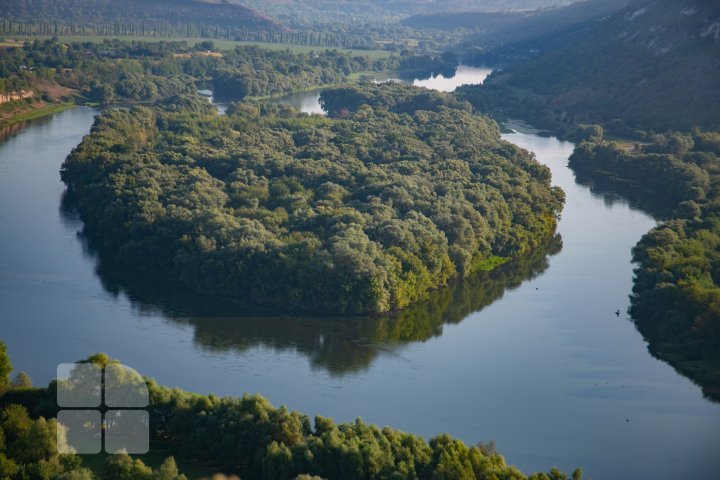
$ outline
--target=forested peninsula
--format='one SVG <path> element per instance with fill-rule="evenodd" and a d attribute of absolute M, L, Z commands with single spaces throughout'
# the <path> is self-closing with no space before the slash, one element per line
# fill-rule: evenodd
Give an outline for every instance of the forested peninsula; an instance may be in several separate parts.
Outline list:
<path fill-rule="evenodd" d="M 562 192 L 550 186 L 550 172 L 528 153 L 500 139 L 498 126 L 490 119 L 473 114 L 470 106 L 450 96 L 408 86 L 388 84 L 326 90 L 322 99 L 338 114 L 331 118 L 301 114 L 289 107 L 249 103 L 235 104 L 224 117 L 199 98 L 175 98 L 152 108 L 108 111 L 98 117 L 90 135 L 72 152 L 63 165 L 62 175 L 76 201 L 88 236 L 129 264 L 168 273 L 199 293 L 243 298 L 249 302 L 292 310 L 373 314 L 406 307 L 457 276 L 492 267 L 513 256 L 527 253 L 552 235 L 563 200 Z"/>

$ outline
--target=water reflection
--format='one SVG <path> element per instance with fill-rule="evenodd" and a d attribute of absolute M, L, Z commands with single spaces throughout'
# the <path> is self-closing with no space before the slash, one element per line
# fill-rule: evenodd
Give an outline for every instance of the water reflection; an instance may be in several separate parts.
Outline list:
<path fill-rule="evenodd" d="M 39 126 L 47 123 L 51 121 L 52 116 L 48 116 L 44 117 L 40 117 L 36 119 L 25 121 L 17 122 L 0 128 L 0 143 L 1 143 L 30 125 L 34 125 Z"/>
<path fill-rule="evenodd" d="M 96 110 L 78 107 L 32 125 L 0 145 L 0 332 L 18 369 L 26 370 L 39 385 L 56 376 L 56 365 L 101 351 L 128 362 L 162 384 L 204 393 L 239 396 L 247 392 L 263 394 L 275 404 L 348 422 L 360 416 L 370 423 L 389 425 L 428 437 L 445 431 L 469 443 L 494 438 L 513 463 L 525 471 L 549 470 L 554 465 L 568 472 L 580 464 L 592 478 L 715 478 L 717 471 L 717 450 L 720 443 L 720 407 L 703 399 L 700 389 L 648 353 L 644 341 L 630 321 L 615 316 L 616 308 L 625 311 L 632 286 L 631 248 L 656 222 L 619 201 L 610 208 L 576 183 L 566 163 L 574 145 L 520 132 L 503 138 L 531 151 L 553 171 L 553 184 L 563 187 L 568 199 L 559 226 L 563 244 L 562 252 L 552 257 L 552 269 L 542 256 L 500 280 L 497 288 L 479 278 L 437 293 L 427 306 L 403 312 L 404 318 L 353 319 L 271 318 L 222 301 L 177 293 L 167 279 L 148 279 L 138 284 L 87 247 L 82 255 L 76 233 L 82 226 L 67 204 L 59 218 L 58 205 L 64 187 L 57 175 L 63 159 L 90 129 Z"/>
<path fill-rule="evenodd" d="M 454 72 L 442 72 L 437 75 L 430 75 L 423 78 L 417 78 L 411 79 L 413 85 L 445 92 L 451 92 L 463 85 L 471 85 L 482 84 L 487 76 L 492 72 L 492 68 L 482 68 L 459 65 Z"/>
<path fill-rule="evenodd" d="M 480 272 L 463 281 L 454 282 L 445 288 L 432 292 L 427 300 L 390 315 L 371 317 L 346 317 L 281 315 L 263 308 L 245 305 L 239 300 L 204 296 L 188 291 L 172 280 L 137 271 L 120 264 L 111 257 L 94 249 L 87 239 L 83 239 L 84 254 L 96 257 L 96 272 L 105 291 L 116 297 L 126 296 L 138 315 L 161 316 L 169 322 L 194 327 L 194 344 L 210 352 L 244 352 L 260 346 L 280 351 L 293 351 L 307 356 L 314 369 L 324 369 L 335 377 L 366 370 L 381 353 L 389 354 L 406 344 L 425 341 L 442 335 L 444 325 L 460 323 L 472 313 L 481 310 L 524 282 L 541 274 L 549 267 L 549 256 L 559 253 L 562 247 L 561 237 L 557 235 L 532 253 L 489 272 Z M 69 219 L 75 218 L 71 199 L 66 196 L 63 205 L 63 216 Z"/>
<path fill-rule="evenodd" d="M 459 65 L 456 69 L 438 73 L 430 72 L 399 72 L 393 77 L 384 76 L 368 77 L 367 81 L 378 83 L 399 82 L 444 92 L 451 92 L 463 85 L 471 85 L 482 84 L 487 76 L 492 72 L 491 68 L 470 67 L 465 65 Z M 303 113 L 326 115 L 320 104 L 320 95 L 323 89 L 316 89 L 287 95 L 272 100 L 278 102 L 293 106 Z"/>
<path fill-rule="evenodd" d="M 668 219 L 675 208 L 674 203 L 666 196 L 654 194 L 640 187 L 636 183 L 613 178 L 607 178 L 600 176 L 595 176 L 575 170 L 573 172 L 577 183 L 588 188 L 593 196 L 602 199 L 607 206 L 611 206 L 617 203 L 628 204 L 632 208 L 637 208 L 659 220 Z"/>
<path fill-rule="evenodd" d="M 229 107 L 233 100 L 231 99 L 222 99 L 215 96 L 213 91 L 205 88 L 197 90 L 197 93 L 201 96 L 208 99 L 209 102 L 215 105 L 221 115 L 224 115 Z"/>

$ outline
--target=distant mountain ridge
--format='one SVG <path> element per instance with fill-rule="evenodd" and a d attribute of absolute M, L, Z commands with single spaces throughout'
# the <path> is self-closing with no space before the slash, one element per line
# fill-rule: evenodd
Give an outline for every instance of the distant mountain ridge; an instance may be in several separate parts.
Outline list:
<path fill-rule="evenodd" d="M 150 28 L 164 24 L 176 27 L 184 25 L 202 25 L 211 28 L 229 30 L 280 30 L 282 26 L 270 17 L 239 2 L 230 0 L 0 0 L 0 16 L 18 22 L 28 22 L 49 21 L 80 25 L 84 23 L 98 24 L 123 22 L 127 23 L 140 22 L 147 24 Z"/>

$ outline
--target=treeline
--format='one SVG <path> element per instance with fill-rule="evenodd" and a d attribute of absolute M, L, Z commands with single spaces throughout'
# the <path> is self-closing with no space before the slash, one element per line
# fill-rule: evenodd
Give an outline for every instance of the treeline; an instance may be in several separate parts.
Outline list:
<path fill-rule="evenodd" d="M 91 480 L 97 478 L 108 480 L 188 480 L 178 470 L 175 461 L 172 457 L 166 459 L 158 469 L 154 470 L 144 465 L 142 461 L 123 455 L 109 456 L 101 472 L 94 472 L 83 466 L 81 457 L 73 454 L 59 454 L 58 441 L 65 437 L 63 429 L 55 419 L 58 409 L 55 402 L 56 390 L 55 381 L 46 389 L 34 389 L 28 375 L 20 371 L 11 382 L 10 378 L 13 368 L 4 343 L 0 340 L 0 477 L 4 480 Z M 92 357 L 95 361 L 104 360 L 104 355 Z"/>
<path fill-rule="evenodd" d="M 400 60 L 399 68 L 404 71 L 417 72 L 417 71 L 426 72 L 428 75 L 441 73 L 447 76 L 454 76 L 459 62 L 455 53 L 447 51 L 439 55 L 406 55 Z"/>
<path fill-rule="evenodd" d="M 334 29 L 314 28 L 288 29 L 271 18 L 238 2 L 210 2 L 186 0 L 95 0 L 90 4 L 85 0 L 17 0 L 0 4 L 0 34 L 11 35 L 48 35 L 141 36 L 151 38 L 175 37 L 196 38 L 211 38 L 327 47 L 372 48 L 376 46 L 373 36 L 360 29 Z"/>
<path fill-rule="evenodd" d="M 403 84 L 387 83 L 379 86 L 372 86 L 368 85 L 337 87 L 323 91 L 320 97 L 320 102 L 324 110 L 334 117 L 343 117 L 353 112 L 357 112 L 364 106 L 368 106 L 374 109 L 386 109 L 397 114 L 411 114 L 421 110 L 434 111 L 444 108 L 462 111 L 469 113 L 473 111 L 471 105 L 458 99 L 454 96 L 441 94 L 428 90 L 409 88 Z"/>
<path fill-rule="evenodd" d="M 666 146 L 661 150 L 652 146 L 644 146 L 642 153 L 624 148 L 612 142 L 602 143 L 583 142 L 575 149 L 569 160 L 569 164 L 580 180 L 587 178 L 597 179 L 602 176 L 606 180 L 625 183 L 625 190 L 635 191 L 634 196 L 646 198 L 644 203 L 665 205 L 671 213 L 680 202 L 701 200 L 705 198 L 710 186 L 710 176 L 706 170 L 690 159 L 704 155 L 694 151 L 686 160 L 688 146 L 692 146 L 691 136 L 673 133 L 668 135 L 671 146 Z M 652 205 L 648 205 L 648 209 L 657 211 Z M 666 136 L 658 136 L 665 141 Z"/>
<path fill-rule="evenodd" d="M 238 100 L 248 96 L 280 95 L 314 87 L 342 83 L 353 73 L 372 71 L 380 72 L 398 69 L 401 60 L 397 57 L 374 60 L 361 56 L 352 56 L 331 51 L 320 54 L 295 54 L 285 51 L 269 51 L 251 47 L 236 50 L 224 56 L 222 63 L 210 74 L 214 91 L 218 95 Z"/>
<path fill-rule="evenodd" d="M 316 46 L 320 48 L 348 48 L 362 50 L 371 50 L 379 47 L 374 38 L 355 33 L 332 33 L 320 31 L 299 31 L 234 29 L 201 24 L 186 25 L 157 22 L 136 22 L 118 21 L 113 23 L 87 24 L 69 24 L 38 19 L 30 21 L 16 21 L 6 18 L 0 18 L 0 35 L 17 36 L 51 36 L 147 37 L 147 41 L 152 41 L 173 38 L 189 38 L 224 39 L 238 41 L 273 43 L 287 45 Z"/>
<path fill-rule="evenodd" d="M 170 320 L 192 329 L 194 342 L 198 348 L 212 352 L 242 352 L 255 347 L 297 352 L 306 355 L 314 368 L 328 371 L 332 376 L 341 376 L 366 370 L 383 351 L 441 336 L 445 325 L 457 324 L 503 297 L 506 292 L 543 273 L 549 266 L 549 256 L 557 254 L 562 249 L 562 239 L 557 235 L 528 254 L 517 257 L 488 271 L 479 271 L 464 279 L 450 282 L 448 286 L 431 292 L 426 300 L 389 314 L 370 317 L 305 316 L 301 322 L 294 316 L 279 315 L 266 309 L 251 309 L 234 299 L 212 297 L 194 294 L 170 279 L 118 262 L 115 257 L 85 242 L 85 246 L 96 258 L 96 273 L 104 289 L 111 295 L 128 297 L 135 307 L 144 312 L 163 315 Z M 74 212 L 75 206 L 71 196 L 64 196 L 63 209 Z M 242 311 L 242 321 L 231 321 L 238 316 L 238 311 Z M 357 343 L 356 338 L 365 338 L 367 342 Z"/>
<path fill-rule="evenodd" d="M 106 105 L 115 103 L 152 102 L 165 98 L 194 92 L 197 84 L 214 86 L 218 93 L 234 99 L 241 99 L 248 95 L 257 96 L 276 95 L 345 81 L 350 74 L 366 71 L 382 71 L 396 69 L 400 61 L 398 57 L 373 60 L 361 55 L 354 56 L 330 50 L 306 54 L 293 54 L 288 51 L 271 51 L 252 46 L 238 48 L 229 52 L 212 52 L 215 47 L 212 41 L 201 42 L 191 49 L 185 42 L 127 42 L 115 40 L 98 43 L 62 43 L 53 38 L 48 40 L 28 42 L 22 47 L 7 48 L 3 53 L 3 61 L 0 65 L 0 87 L 5 91 L 15 91 L 19 88 L 32 88 L 40 83 L 58 84 L 73 89 L 88 100 Z"/>
<path fill-rule="evenodd" d="M 221 117 L 210 106 L 172 98 L 164 107 L 107 112 L 98 118 L 92 132 L 66 160 L 61 176 L 75 196 L 89 236 L 130 264 L 168 272 L 193 290 L 206 294 L 237 297 L 252 302 L 286 309 L 350 313 L 379 313 L 408 306 L 455 277 L 497 264 L 502 258 L 525 254 L 551 236 L 564 194 L 550 186 L 550 171 L 520 149 L 500 140 L 497 124 L 464 108 L 447 108 L 453 97 L 413 87 L 390 84 L 357 87 L 359 94 L 378 98 L 356 109 L 349 102 L 337 118 L 311 117 L 284 106 L 237 104 Z M 347 89 L 324 91 L 323 102 L 339 104 Z M 402 113 L 391 106 L 402 98 Z"/>
<path fill-rule="evenodd" d="M 3 19 L 2 23 L 3 33 L 44 34 L 58 34 L 70 29 L 73 34 L 105 33 L 109 30 L 141 35 L 176 34 L 183 36 L 190 33 L 218 34 L 224 36 L 263 31 L 280 31 L 285 29 L 270 18 L 239 3 L 215 2 L 204 2 L 189 0 L 97 0 L 91 2 L 85 0 L 16 0 L 0 4 L 0 15 Z"/>
<path fill-rule="evenodd" d="M 720 132 L 705 132 L 696 130 L 689 134 L 672 133 L 656 136 L 652 143 L 639 146 L 631 153 L 610 144 L 581 144 L 571 158 L 571 166 L 593 176 L 614 177 L 614 183 L 631 181 L 634 188 L 645 189 L 672 205 L 674 211 L 668 215 L 670 219 L 645 235 L 633 250 L 633 261 L 637 264 L 630 312 L 640 331 L 648 341 L 651 352 L 700 384 L 709 398 L 720 400 L 720 162 Z"/>
<path fill-rule="evenodd" d="M 172 451 L 180 459 L 199 464 L 206 468 L 241 475 L 244 479 L 283 480 L 313 476 L 330 480 L 441 479 L 449 480 L 499 478 L 518 480 L 568 480 L 567 476 L 556 469 L 527 477 L 511 466 L 489 445 L 470 446 L 447 435 L 440 435 L 427 442 L 423 438 L 386 427 L 381 428 L 358 421 L 337 425 L 331 419 L 316 417 L 312 423 L 308 416 L 273 406 L 261 396 L 246 395 L 241 398 L 224 398 L 194 394 L 161 386 L 149 379 L 151 444 Z M 54 441 L 57 429 L 55 400 L 57 385 L 53 380 L 47 389 L 11 388 L 0 397 L 0 461 L 0 474 L 9 479 L 33 478 L 82 480 L 95 478 L 99 473 L 105 480 L 183 480 L 175 461 L 170 457 L 155 471 L 126 455 L 109 456 L 102 471 L 96 473 L 84 468 L 76 455 L 58 455 Z M 85 360 L 105 366 L 112 362 L 105 354 L 97 354 Z M 9 362 L 0 341 L 0 363 Z M 578 468 L 572 475 L 573 480 L 582 479 L 582 471 Z M 33 421 L 28 410 L 38 419 Z"/>

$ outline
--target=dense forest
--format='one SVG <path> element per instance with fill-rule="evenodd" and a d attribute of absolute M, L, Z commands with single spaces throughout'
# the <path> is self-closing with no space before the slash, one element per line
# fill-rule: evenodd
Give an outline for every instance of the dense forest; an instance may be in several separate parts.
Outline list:
<path fill-rule="evenodd" d="M 71 34 L 88 35 L 134 35 L 164 37 L 199 37 L 210 38 L 217 37 L 230 38 L 239 37 L 256 40 L 259 35 L 269 38 L 285 31 L 284 27 L 265 15 L 238 2 L 190 0 L 80 0 L 15 0 L 0 3 L 0 16 L 3 20 L 0 26 L 0 33 L 15 35 L 20 34 L 54 35 Z"/>
<path fill-rule="evenodd" d="M 336 424 L 330 419 L 317 416 L 312 423 L 308 416 L 272 406 L 268 401 L 258 395 L 246 395 L 241 398 L 223 398 L 194 394 L 161 386 L 148 378 L 151 437 L 153 444 L 173 452 L 181 460 L 202 465 L 206 469 L 241 475 L 243 479 L 283 480 L 315 478 L 336 479 L 475 479 L 498 478 L 518 480 L 567 480 L 568 476 L 555 469 L 548 473 L 537 473 L 527 477 L 511 466 L 495 451 L 492 443 L 469 446 L 447 435 L 441 435 L 427 441 L 420 437 L 389 428 L 365 424 L 361 419 L 345 424 Z M 3 345 L 0 341 L 0 475 L 11 480 L 26 478 L 81 480 L 100 478 L 108 480 L 182 480 L 187 478 L 179 472 L 175 460 L 170 456 L 155 470 L 125 454 L 108 456 L 104 465 L 91 470 L 83 466 L 81 457 L 76 455 L 59 455 L 55 446 L 59 426 L 55 418 L 58 408 L 55 402 L 57 384 L 54 380 L 47 388 L 32 388 L 31 384 L 8 381 L 12 366 Z M 113 362 L 104 354 L 96 354 L 84 361 L 106 366 Z M 572 475 L 573 480 L 582 479 L 582 471 L 578 468 Z"/>
<path fill-rule="evenodd" d="M 671 133 L 656 136 L 651 143 L 637 146 L 635 150 L 628 151 L 613 143 L 599 141 L 582 143 L 571 156 L 570 165 L 577 172 L 609 180 L 608 186 L 644 190 L 651 195 L 647 202 L 661 201 L 674 209 L 667 215 L 670 219 L 644 236 L 633 251 L 633 260 L 637 265 L 630 312 L 640 331 L 648 341 L 650 351 L 699 383 L 709 397 L 720 400 L 720 266 L 720 181 L 720 132 L 704 132 L 696 129 L 692 134 Z"/>
<path fill-rule="evenodd" d="M 313 368 L 322 369 L 337 377 L 364 371 L 388 348 L 396 348 L 442 336 L 446 325 L 459 324 L 471 314 L 482 310 L 525 282 L 542 274 L 549 267 L 550 257 L 562 251 L 562 239 L 557 235 L 530 253 L 517 257 L 489 271 L 480 270 L 463 279 L 449 282 L 447 287 L 431 291 L 427 299 L 395 312 L 374 316 L 343 316 L 323 315 L 302 317 L 281 315 L 263 308 L 249 308 L 238 300 L 199 295 L 183 287 L 179 282 L 124 264 L 103 250 L 94 249 L 88 238 L 83 239 L 84 246 L 97 260 L 96 273 L 105 291 L 115 297 L 124 296 L 131 300 L 135 308 L 145 313 L 162 315 L 171 322 L 192 327 L 194 344 L 206 351 L 243 353 L 260 346 L 277 350 L 307 353 Z M 68 215 L 74 214 L 75 206 L 70 196 L 66 196 L 63 208 Z M 369 339 L 358 343 L 357 338 Z"/>
<path fill-rule="evenodd" d="M 121 102 L 150 102 L 176 95 L 193 92 L 197 84 L 213 85 L 223 94 L 233 99 L 243 99 L 246 95 L 257 96 L 287 93 L 298 90 L 343 82 L 352 73 L 390 70 L 398 67 L 401 57 L 393 57 L 373 60 L 363 55 L 351 55 L 329 50 L 304 54 L 267 50 L 252 46 L 240 47 L 224 52 L 217 52 L 212 41 L 202 42 L 191 48 L 184 42 L 147 42 L 108 40 L 101 43 L 63 43 L 53 39 L 29 42 L 23 46 L 5 49 L 0 67 L 0 92 L 10 92 L 22 88 L 36 88 L 40 90 L 49 83 L 71 88 L 90 100 L 106 104 Z"/>
<path fill-rule="evenodd" d="M 302 20 L 293 15 L 283 17 L 292 24 L 289 28 L 244 2 L 233 0 L 19 0 L 0 3 L 0 35 L 40 35 L 49 36 L 58 35 L 129 36 L 155 38 L 210 38 L 330 47 L 336 46 L 365 49 L 377 47 L 379 37 L 398 40 L 402 30 L 398 26 L 386 24 L 378 25 L 369 20 L 361 25 L 347 24 L 339 25 L 333 21 L 322 24 L 317 23 L 320 18 L 333 20 L 326 9 Z M 286 1 L 282 8 L 291 11 Z M 384 44 L 395 48 L 395 44 Z"/>
<path fill-rule="evenodd" d="M 92 131 L 65 161 L 62 174 L 86 223 L 86 233 L 127 262 L 171 273 L 196 292 L 237 297 L 256 303 L 286 308 L 344 313 L 378 313 L 409 306 L 456 276 L 464 277 L 479 269 L 489 269 L 511 257 L 529 252 L 552 234 L 563 199 L 563 192 L 550 187 L 550 172 L 524 151 L 500 140 L 496 123 L 470 112 L 470 106 L 445 95 L 396 84 L 326 90 L 322 101 L 337 113 L 334 118 L 311 117 L 284 106 L 237 104 L 220 117 L 211 106 L 196 99 L 171 99 L 159 107 L 108 111 L 97 119 Z"/>
<path fill-rule="evenodd" d="M 0 126 L 24 119 L 29 115 L 43 115 L 79 102 L 104 105 L 148 103 L 178 95 L 193 94 L 197 88 L 213 88 L 218 96 L 237 101 L 247 96 L 272 96 L 360 79 L 364 75 L 396 69 L 403 63 L 417 67 L 433 68 L 438 62 L 432 57 L 421 57 L 415 61 L 411 54 L 372 59 L 368 57 L 330 50 L 292 53 L 288 50 L 268 50 L 253 46 L 238 47 L 229 51 L 219 51 L 211 40 L 206 40 L 190 46 L 184 41 L 147 42 L 108 40 L 101 42 L 67 43 L 54 38 L 0 46 L 3 60 L 0 64 Z"/>

